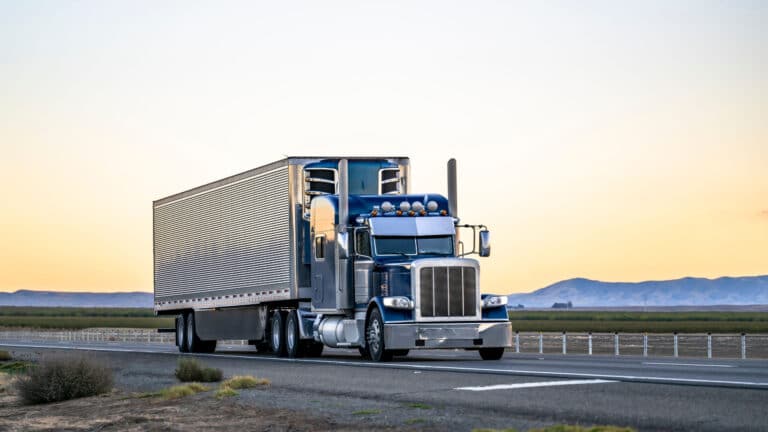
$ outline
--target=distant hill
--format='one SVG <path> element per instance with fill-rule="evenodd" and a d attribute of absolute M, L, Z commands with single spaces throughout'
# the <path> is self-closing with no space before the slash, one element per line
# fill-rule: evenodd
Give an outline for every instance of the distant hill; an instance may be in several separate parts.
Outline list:
<path fill-rule="evenodd" d="M 62 292 L 19 290 L 12 293 L 0 293 L 0 306 L 44 306 L 51 307 L 55 306 L 66 307 L 136 307 L 149 308 L 153 307 L 153 293 L 139 292 L 104 293 L 74 292 Z"/>
<path fill-rule="evenodd" d="M 768 304 L 768 275 L 745 277 L 724 277 L 713 279 L 686 277 L 681 279 L 662 281 L 651 281 L 634 283 L 618 282 L 605 282 L 580 278 L 565 280 L 530 293 L 509 295 L 509 304 L 514 305 L 521 304 L 527 307 L 550 307 L 555 303 L 566 303 L 571 300 L 574 307 L 656 306 L 688 306 Z"/>

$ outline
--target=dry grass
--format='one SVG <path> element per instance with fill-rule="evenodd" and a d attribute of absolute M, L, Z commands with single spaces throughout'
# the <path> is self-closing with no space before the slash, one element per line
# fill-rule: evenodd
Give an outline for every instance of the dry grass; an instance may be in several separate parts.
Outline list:
<path fill-rule="evenodd" d="M 256 387 L 261 386 L 270 385 L 270 380 L 263 378 L 258 378 L 251 376 L 235 376 L 222 383 L 221 387 L 227 387 L 233 389 L 247 389 Z"/>
<path fill-rule="evenodd" d="M 199 383 L 194 382 L 186 384 L 174 386 L 164 389 L 159 392 L 159 395 L 166 399 L 177 399 L 189 396 L 210 390 L 211 389 Z"/>
<path fill-rule="evenodd" d="M 228 397 L 233 397 L 238 395 L 239 393 L 235 390 L 229 387 L 223 386 L 216 391 L 214 396 L 218 399 L 222 399 Z"/>

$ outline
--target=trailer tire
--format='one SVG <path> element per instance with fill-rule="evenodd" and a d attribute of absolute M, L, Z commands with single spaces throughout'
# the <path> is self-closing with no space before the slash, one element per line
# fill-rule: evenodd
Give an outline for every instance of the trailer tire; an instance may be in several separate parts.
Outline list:
<path fill-rule="evenodd" d="M 285 336 L 285 314 L 278 310 L 273 313 L 270 324 L 270 348 L 274 354 L 275 354 L 279 357 L 286 357 Z"/>
<path fill-rule="evenodd" d="M 366 345 L 372 361 L 379 362 L 384 362 L 392 360 L 392 350 L 386 350 L 384 336 L 384 323 L 378 308 L 374 308 L 369 315 L 368 322 L 366 328 Z"/>
<path fill-rule="evenodd" d="M 479 351 L 480 355 L 483 360 L 497 360 L 501 359 L 505 351 L 505 348 L 480 348 Z"/>
<path fill-rule="evenodd" d="M 186 323 L 185 338 L 188 352 L 194 353 L 201 352 L 201 348 L 202 342 L 198 337 L 196 333 L 196 328 L 195 324 L 194 311 L 189 311 L 186 316 Z"/>
<path fill-rule="evenodd" d="M 176 317 L 175 321 L 176 327 L 176 344 L 180 352 L 184 353 L 188 352 L 188 347 L 186 337 L 186 315 L 182 313 Z"/>
<path fill-rule="evenodd" d="M 294 358 L 303 357 L 304 353 L 304 345 L 301 340 L 300 335 L 300 328 L 299 330 L 300 320 L 297 311 L 293 310 L 288 312 L 285 327 L 285 338 L 284 336 L 286 353 L 289 358 Z"/>

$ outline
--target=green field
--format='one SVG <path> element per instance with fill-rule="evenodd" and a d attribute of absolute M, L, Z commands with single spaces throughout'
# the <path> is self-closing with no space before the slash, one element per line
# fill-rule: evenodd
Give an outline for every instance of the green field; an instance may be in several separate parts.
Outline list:
<path fill-rule="evenodd" d="M 79 329 L 99 327 L 128 328 L 163 328 L 174 327 L 173 317 L 155 317 L 152 310 L 148 308 L 86 308 L 64 307 L 16 307 L 2 306 L 0 310 L 0 327 L 16 327 L 54 329 Z"/>
<path fill-rule="evenodd" d="M 587 311 L 513 311 L 509 313 L 514 330 L 524 332 L 562 332 L 629 332 L 670 333 L 674 332 L 685 333 L 768 333 L 768 313 L 756 312 L 609 312 Z"/>
<path fill-rule="evenodd" d="M 756 312 L 604 312 L 582 311 L 513 311 L 509 314 L 514 330 L 524 332 L 611 332 L 688 333 L 768 333 L 768 313 Z M 0 307 L 0 327 L 16 327 L 52 329 L 78 329 L 100 327 L 139 328 L 173 328 L 173 317 L 155 317 L 150 308 L 81 308 L 59 307 Z"/>

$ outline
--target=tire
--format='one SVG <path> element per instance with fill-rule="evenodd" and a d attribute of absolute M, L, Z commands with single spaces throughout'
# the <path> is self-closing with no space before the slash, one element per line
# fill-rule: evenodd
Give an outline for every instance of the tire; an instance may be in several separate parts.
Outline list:
<path fill-rule="evenodd" d="M 181 314 L 175 318 L 176 330 L 176 344 L 180 352 L 184 353 L 188 352 L 188 347 L 186 337 L 186 314 Z"/>
<path fill-rule="evenodd" d="M 407 356 L 409 352 L 409 349 L 399 349 L 397 350 L 391 350 L 392 355 L 395 356 Z"/>
<path fill-rule="evenodd" d="M 196 333 L 195 316 L 193 311 L 187 313 L 186 318 L 186 323 L 185 338 L 188 352 L 195 353 L 201 352 L 202 346 L 202 342 L 198 337 Z"/>
<path fill-rule="evenodd" d="M 480 348 L 479 351 L 480 355 L 483 360 L 497 360 L 501 359 L 505 351 L 505 348 Z"/>
<path fill-rule="evenodd" d="M 287 357 L 294 358 L 303 357 L 305 344 L 301 341 L 299 328 L 300 320 L 297 311 L 293 310 L 293 311 L 288 312 L 285 327 L 285 348 Z"/>
<path fill-rule="evenodd" d="M 285 336 L 285 315 L 280 311 L 275 311 L 272 316 L 270 324 L 270 348 L 273 353 L 280 357 L 286 357 Z"/>
<path fill-rule="evenodd" d="M 384 324 L 379 309 L 374 307 L 369 316 L 366 328 L 366 345 L 370 354 L 371 361 L 380 362 L 384 362 L 392 360 L 392 351 L 386 349 L 384 338 Z"/>
<path fill-rule="evenodd" d="M 210 353 L 214 352 L 217 344 L 217 340 L 202 340 L 197 336 L 194 310 L 186 314 L 185 338 L 187 350 L 187 352 L 198 353 Z"/>

